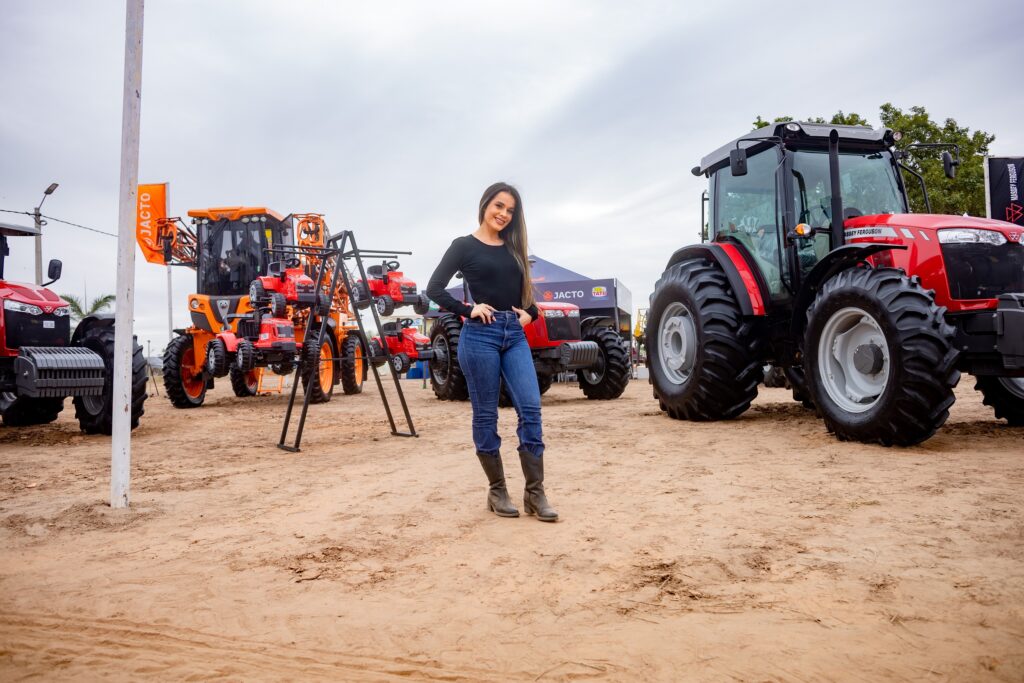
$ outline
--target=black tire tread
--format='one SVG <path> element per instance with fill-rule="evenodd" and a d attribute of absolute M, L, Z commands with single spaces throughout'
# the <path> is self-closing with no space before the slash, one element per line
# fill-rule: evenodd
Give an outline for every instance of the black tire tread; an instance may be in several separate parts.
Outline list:
<path fill-rule="evenodd" d="M 650 310 L 645 331 L 651 381 L 660 406 L 674 419 L 705 421 L 735 418 L 747 410 L 756 396 L 763 372 L 759 351 L 760 341 L 752 323 L 745 320 L 735 296 L 721 267 L 708 259 L 695 258 L 682 261 L 669 267 L 658 281 L 650 298 Z M 659 293 L 671 287 L 689 292 L 697 309 L 691 312 L 700 322 L 698 345 L 700 352 L 690 383 L 694 385 L 683 392 L 685 396 L 676 396 L 660 387 L 656 379 L 659 375 L 658 328 L 661 316 L 656 307 L 663 307 L 671 301 L 659 302 Z"/>
<path fill-rule="evenodd" d="M 361 394 L 367 375 L 367 356 L 365 346 L 361 342 L 359 333 L 348 333 L 343 344 L 343 351 L 340 372 L 340 376 L 343 392 L 348 395 Z M 358 349 L 362 349 L 363 360 L 362 367 L 362 377 L 357 377 L 354 357 Z"/>
<path fill-rule="evenodd" d="M 448 342 L 448 347 L 450 352 L 448 381 L 443 385 L 437 383 L 432 372 L 430 374 L 431 385 L 436 397 L 442 400 L 464 401 L 469 399 L 469 393 L 465 378 L 458 363 L 457 350 L 462 327 L 462 322 L 459 316 L 448 313 L 442 315 L 436 319 L 429 335 L 432 343 L 436 335 L 444 335 Z"/>
<path fill-rule="evenodd" d="M 909 277 L 901 269 L 857 267 L 840 272 L 825 282 L 807 313 L 807 336 L 804 342 L 804 372 L 812 399 L 829 430 L 839 439 L 893 446 L 912 446 L 930 438 L 946 421 L 955 398 L 953 391 L 961 376 L 956 367 L 959 353 L 953 344 L 954 328 L 945 321 L 945 308 L 936 305 L 931 292 L 923 288 L 918 277 Z M 817 339 L 811 339 L 816 317 L 833 297 L 843 296 L 845 301 L 850 295 L 873 298 L 889 318 L 878 321 L 884 330 L 891 328 L 896 337 L 888 340 L 891 348 L 901 350 L 900 357 L 891 363 L 898 373 L 891 376 L 889 385 L 897 392 L 881 399 L 884 403 L 877 411 L 876 419 L 856 424 L 842 422 L 843 415 L 831 411 L 833 404 L 816 377 L 815 364 Z"/>
<path fill-rule="evenodd" d="M 591 400 L 612 400 L 620 397 L 627 387 L 630 377 L 631 368 L 628 354 L 615 330 L 608 327 L 594 327 L 584 335 L 584 340 L 595 341 L 604 357 L 605 368 L 601 381 L 597 384 L 591 384 L 584 379 L 584 369 L 577 370 L 577 375 L 580 386 L 586 397 Z"/>
<path fill-rule="evenodd" d="M 79 344 L 96 352 L 103 358 L 105 369 L 105 376 L 102 396 L 103 406 L 98 414 L 92 414 L 86 409 L 83 397 L 73 397 L 73 402 L 81 430 L 88 434 L 101 434 L 108 435 L 112 434 L 113 408 L 114 358 L 115 329 L 111 326 L 89 328 L 80 339 Z M 144 412 L 144 403 L 147 397 L 147 364 L 142 347 L 133 339 L 130 412 L 130 429 L 136 429 Z"/>
<path fill-rule="evenodd" d="M 163 358 L 163 382 L 166 394 L 174 407 L 184 409 L 194 408 L 202 405 L 205 398 L 205 391 L 196 399 L 191 398 L 185 391 L 181 383 L 181 356 L 193 342 L 190 335 L 178 335 L 167 345 Z"/>
<path fill-rule="evenodd" d="M 1000 383 L 998 377 L 986 376 L 977 376 L 976 380 L 975 389 L 981 393 L 983 398 L 983 404 L 993 408 L 996 419 L 1005 419 L 1010 426 L 1024 426 L 1024 400 L 1014 395 Z"/>

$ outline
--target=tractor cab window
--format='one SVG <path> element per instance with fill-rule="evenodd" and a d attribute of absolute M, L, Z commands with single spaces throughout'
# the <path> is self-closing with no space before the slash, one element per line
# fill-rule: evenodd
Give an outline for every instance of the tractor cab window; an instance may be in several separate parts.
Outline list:
<path fill-rule="evenodd" d="M 716 172 L 714 186 L 717 198 L 712 220 L 716 241 L 730 240 L 742 244 L 755 259 L 773 296 L 780 296 L 784 294 L 781 277 L 781 258 L 778 204 L 776 200 L 776 171 L 778 164 L 778 155 L 773 147 L 748 158 L 748 173 L 743 176 L 733 176 L 728 167 Z"/>
<path fill-rule="evenodd" d="M 904 213 L 908 210 L 898 185 L 891 155 L 888 151 L 870 153 L 839 153 L 839 166 L 844 218 L 866 215 Z M 793 155 L 791 186 L 797 223 L 806 223 L 815 228 L 829 228 L 831 224 L 831 188 L 828 153 L 824 151 L 800 150 Z M 830 237 L 826 234 L 817 234 L 813 240 L 802 240 L 798 249 L 801 270 L 806 272 L 830 250 Z"/>
<path fill-rule="evenodd" d="M 213 295 L 242 295 L 246 293 L 252 280 L 266 271 L 266 249 L 287 242 L 290 236 L 290 229 L 287 224 L 267 216 L 247 216 L 235 221 L 224 219 L 202 222 L 199 227 L 199 239 L 201 247 L 201 256 L 198 271 L 199 283 L 199 293 Z"/>

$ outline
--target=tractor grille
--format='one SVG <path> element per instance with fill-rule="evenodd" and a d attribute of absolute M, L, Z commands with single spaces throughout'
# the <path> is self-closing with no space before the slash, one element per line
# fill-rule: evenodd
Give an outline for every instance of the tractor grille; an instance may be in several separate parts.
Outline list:
<path fill-rule="evenodd" d="M 579 340 L 581 332 L 580 319 L 575 317 L 544 318 L 548 334 L 548 339 L 552 341 L 566 341 Z"/>
<path fill-rule="evenodd" d="M 256 339 L 259 335 L 259 323 L 251 319 L 251 317 L 247 317 L 239 320 L 238 327 L 238 336 L 250 339 Z"/>
<path fill-rule="evenodd" d="M 6 331 L 6 344 L 8 348 L 15 349 L 25 346 L 67 346 L 70 338 L 70 321 L 68 316 L 59 317 L 51 314 L 32 315 L 6 310 L 3 312 Z"/>
<path fill-rule="evenodd" d="M 1002 245 L 974 244 L 945 244 L 941 245 L 951 296 L 955 299 L 992 299 L 1002 294 L 1024 292 L 1024 244 L 1008 242 Z"/>

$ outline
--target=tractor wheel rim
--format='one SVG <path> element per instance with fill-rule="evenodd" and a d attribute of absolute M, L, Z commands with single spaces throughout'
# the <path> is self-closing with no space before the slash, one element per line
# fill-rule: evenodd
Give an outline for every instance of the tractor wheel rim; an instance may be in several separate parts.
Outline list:
<path fill-rule="evenodd" d="M 583 369 L 583 374 L 585 379 L 589 384 L 596 385 L 600 383 L 604 377 L 606 364 L 603 351 L 598 354 L 597 363 L 591 368 L 587 368 Z"/>
<path fill-rule="evenodd" d="M 181 355 L 180 370 L 180 374 L 182 387 L 187 395 L 192 398 L 197 398 L 201 395 L 205 385 L 202 375 L 194 371 L 195 357 L 193 348 L 189 348 Z"/>
<path fill-rule="evenodd" d="M 658 339 L 659 361 L 663 373 L 670 382 L 679 385 L 686 383 L 691 376 L 695 362 L 697 346 L 697 335 L 693 317 L 688 308 L 680 302 L 673 302 L 667 306 L 659 324 Z"/>
<path fill-rule="evenodd" d="M 103 406 L 102 396 L 96 395 L 86 395 L 81 397 L 83 406 L 90 415 L 98 415 L 101 413 Z"/>
<path fill-rule="evenodd" d="M 333 376 L 333 361 L 330 341 L 325 341 L 320 347 L 319 380 L 320 386 L 324 392 L 329 391 L 332 384 Z"/>
<path fill-rule="evenodd" d="M 386 307 L 384 303 L 383 299 L 377 299 L 375 303 L 377 310 L 380 315 L 385 315 Z"/>
<path fill-rule="evenodd" d="M 448 380 L 450 372 L 449 361 L 449 348 L 447 340 L 443 337 L 437 337 L 432 344 L 433 354 L 433 358 L 430 363 L 431 373 L 434 379 L 437 384 L 444 385 Z"/>
<path fill-rule="evenodd" d="M 999 377 L 999 383 L 1003 385 L 1006 390 L 1019 399 L 1024 400 L 1024 378 L 1015 378 Z"/>
<path fill-rule="evenodd" d="M 834 312 L 825 325 L 818 343 L 818 370 L 823 387 L 831 400 L 841 409 L 850 413 L 863 413 L 874 407 L 882 397 L 888 384 L 891 362 L 889 350 L 884 333 L 876 319 L 858 307 L 847 307 Z M 879 355 L 879 367 L 874 371 L 861 369 L 855 361 L 855 355 L 861 347 L 870 349 Z"/>

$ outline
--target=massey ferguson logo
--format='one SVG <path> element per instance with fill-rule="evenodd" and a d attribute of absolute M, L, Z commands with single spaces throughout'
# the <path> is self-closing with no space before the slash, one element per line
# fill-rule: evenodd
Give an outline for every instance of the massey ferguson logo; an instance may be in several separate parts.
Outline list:
<path fill-rule="evenodd" d="M 49 306 L 43 306 L 43 308 L 44 312 L 48 314 L 53 312 L 53 307 Z"/>
<path fill-rule="evenodd" d="M 1020 232 L 1012 231 L 1008 233 L 1008 240 L 1012 242 L 1020 242 L 1021 234 Z"/>

